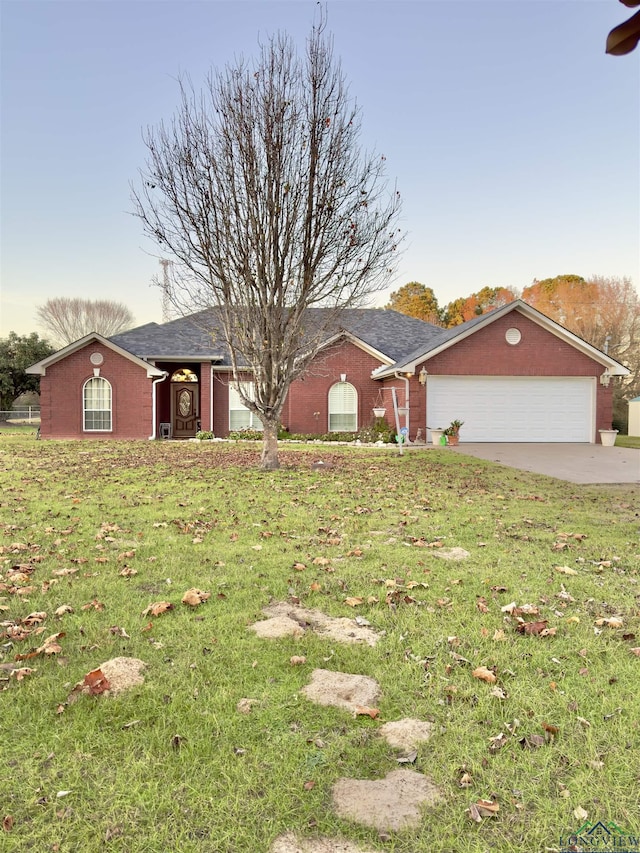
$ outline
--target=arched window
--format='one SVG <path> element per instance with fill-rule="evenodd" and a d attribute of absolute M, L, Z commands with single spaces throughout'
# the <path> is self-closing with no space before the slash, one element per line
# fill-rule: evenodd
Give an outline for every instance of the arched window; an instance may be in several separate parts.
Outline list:
<path fill-rule="evenodd" d="M 110 384 L 106 379 L 99 377 L 93 377 L 86 381 L 83 390 L 83 431 L 112 431 L 112 389 Z"/>
<path fill-rule="evenodd" d="M 344 431 L 357 431 L 357 392 L 354 386 L 347 382 L 338 382 L 331 387 L 328 400 L 329 416 L 329 432 Z"/>

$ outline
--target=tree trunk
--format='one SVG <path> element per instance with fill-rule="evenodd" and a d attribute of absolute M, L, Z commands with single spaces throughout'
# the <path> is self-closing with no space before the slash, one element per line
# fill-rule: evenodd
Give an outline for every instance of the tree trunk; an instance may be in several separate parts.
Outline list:
<path fill-rule="evenodd" d="M 263 435 L 263 444 L 261 458 L 261 467 L 265 470 L 277 470 L 280 466 L 278 456 L 278 421 L 264 422 Z"/>

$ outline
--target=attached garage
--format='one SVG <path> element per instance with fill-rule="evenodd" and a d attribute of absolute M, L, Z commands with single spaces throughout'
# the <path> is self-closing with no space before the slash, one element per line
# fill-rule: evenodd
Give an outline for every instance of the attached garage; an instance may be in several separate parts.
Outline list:
<path fill-rule="evenodd" d="M 431 375 L 426 384 L 427 423 L 429 427 L 445 427 L 454 419 L 462 420 L 461 440 L 465 442 L 593 442 L 595 438 L 596 383 L 593 377 L 454 376 L 437 376 Z"/>

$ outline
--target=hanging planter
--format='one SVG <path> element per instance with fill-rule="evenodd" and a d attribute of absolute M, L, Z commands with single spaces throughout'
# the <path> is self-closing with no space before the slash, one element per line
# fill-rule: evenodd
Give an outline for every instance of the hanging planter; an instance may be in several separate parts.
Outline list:
<path fill-rule="evenodd" d="M 373 413 L 376 418 L 380 418 L 384 416 L 386 412 L 386 408 L 384 407 L 379 407 L 377 406 L 373 408 Z"/>
<path fill-rule="evenodd" d="M 409 408 L 407 407 L 398 407 L 398 412 L 399 416 L 401 416 L 406 417 L 409 413 Z"/>

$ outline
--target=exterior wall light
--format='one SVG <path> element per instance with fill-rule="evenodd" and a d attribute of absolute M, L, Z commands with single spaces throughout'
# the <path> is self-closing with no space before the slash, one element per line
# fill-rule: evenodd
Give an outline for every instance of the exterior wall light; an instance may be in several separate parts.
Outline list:
<path fill-rule="evenodd" d="M 419 375 L 419 383 L 423 386 L 425 386 L 427 381 L 427 377 L 428 375 L 427 371 L 424 367 L 420 370 Z"/>
<path fill-rule="evenodd" d="M 611 378 L 609 373 L 607 369 L 602 375 L 601 373 L 599 380 L 601 385 L 605 386 L 603 387 L 608 387 L 610 383 L 610 378 Z"/>

